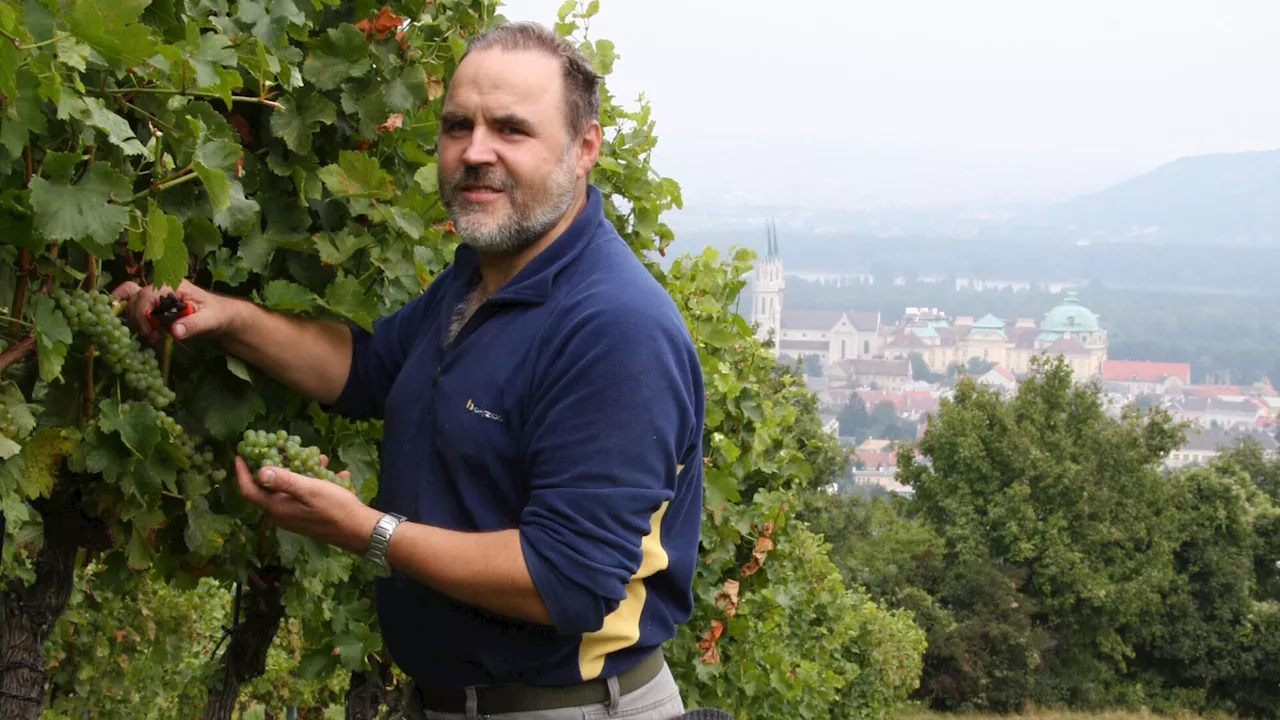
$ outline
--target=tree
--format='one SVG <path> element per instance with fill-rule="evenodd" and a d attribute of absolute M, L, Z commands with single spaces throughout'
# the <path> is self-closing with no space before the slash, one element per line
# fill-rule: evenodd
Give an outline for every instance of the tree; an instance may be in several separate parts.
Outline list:
<path fill-rule="evenodd" d="M 967 377 L 959 381 L 954 398 L 945 400 L 917 446 L 927 464 L 901 452 L 898 479 L 914 488 L 913 506 L 942 536 L 948 565 L 994 564 L 1009 573 L 1013 588 L 1033 605 L 1032 627 L 1053 632 L 1054 646 L 1043 655 L 1043 671 L 1055 681 L 1040 685 L 1041 700 L 1052 702 L 1080 700 L 1093 686 L 1114 681 L 1132 647 L 1130 629 L 1158 619 L 1159 591 L 1171 578 L 1176 525 L 1167 511 L 1171 491 L 1158 470 L 1163 457 L 1183 442 L 1184 432 L 1162 409 L 1141 413 L 1130 407 L 1118 420 L 1107 416 L 1096 384 L 1073 384 L 1069 367 L 1059 358 L 1034 360 L 1030 375 L 1010 402 Z"/>
<path fill-rule="evenodd" d="M 870 424 L 870 415 L 862 398 L 855 393 L 836 418 L 839 424 L 839 435 L 847 437 L 859 437 Z"/>
<path fill-rule="evenodd" d="M 827 550 L 793 514 L 799 497 L 832 482 L 843 474 L 848 461 L 835 439 L 821 430 L 816 401 L 797 372 L 780 364 L 754 339 L 747 323 L 730 310 L 750 268 L 750 253 L 735 250 L 725 261 L 710 247 L 697 256 L 677 258 L 662 278 L 685 314 L 702 359 L 708 397 L 704 437 L 705 505 L 703 544 L 696 578 L 694 615 L 670 646 L 673 672 L 690 707 L 711 706 L 768 717 L 834 716 L 886 717 L 917 683 L 924 637 L 903 613 L 892 613 L 845 586 L 827 556 Z"/>
<path fill-rule="evenodd" d="M 924 358 L 919 352 L 912 352 L 909 356 L 911 371 L 911 377 L 918 381 L 933 383 L 943 382 L 946 378 L 945 374 L 934 373 L 929 367 Z"/>
<path fill-rule="evenodd" d="M 820 377 L 824 374 L 821 364 L 820 356 L 816 354 L 804 355 L 804 367 L 806 375 L 813 377 Z"/>
<path fill-rule="evenodd" d="M 970 375 L 976 377 L 981 377 L 999 365 L 995 362 L 972 356 L 967 362 L 965 366 L 965 371 Z"/>

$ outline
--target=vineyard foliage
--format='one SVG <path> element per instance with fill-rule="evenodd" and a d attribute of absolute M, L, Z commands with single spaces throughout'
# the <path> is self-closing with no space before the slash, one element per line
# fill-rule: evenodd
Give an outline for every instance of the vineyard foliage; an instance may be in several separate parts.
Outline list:
<path fill-rule="evenodd" d="M 451 259 L 457 239 L 436 194 L 435 135 L 444 89 L 471 36 L 500 18 L 490 0 L 390 2 L 306 0 L 4 0 L 0 10 L 0 308 L 0 507 L 4 520 L 2 621 L 23 630 L 0 639 L 0 656 L 23 663 L 24 673 L 0 673 L 0 716 L 35 717 L 44 701 L 59 718 L 91 709 L 95 717 L 184 717 L 203 704 L 226 718 L 241 693 L 273 715 L 290 705 L 333 709 L 359 675 L 387 669 L 366 572 L 351 555 L 269 526 L 235 488 L 227 473 L 245 430 L 285 433 L 292 445 L 320 447 L 366 503 L 377 497 L 379 425 L 336 418 L 205 340 L 150 342 L 125 328 L 108 293 L 123 281 L 174 286 L 182 279 L 286 313 L 336 318 L 365 326 L 418 294 Z M 904 614 L 887 612 L 844 586 L 819 541 L 790 517 L 793 493 L 831 480 L 844 462 L 798 375 L 779 369 L 733 308 L 749 256 L 682 258 L 666 273 L 656 263 L 674 238 L 659 216 L 681 203 L 678 185 L 650 167 L 656 127 L 643 97 L 632 111 L 618 104 L 605 86 L 601 97 L 605 143 L 592 179 L 605 196 L 605 213 L 682 306 L 701 352 L 708 391 L 706 507 L 695 616 L 668 651 L 690 705 L 715 704 L 752 717 L 884 716 L 915 685 L 923 636 Z M 608 76 L 617 57 L 613 44 L 587 32 L 599 4 L 569 1 L 559 12 L 556 32 L 575 38 L 599 74 Z M 255 649 L 244 628 L 267 635 Z"/>

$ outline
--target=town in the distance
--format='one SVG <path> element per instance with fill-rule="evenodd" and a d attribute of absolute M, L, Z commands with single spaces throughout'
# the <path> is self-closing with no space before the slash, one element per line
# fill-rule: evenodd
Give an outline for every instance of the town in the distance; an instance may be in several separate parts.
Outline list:
<path fill-rule="evenodd" d="M 1014 393 L 1036 355 L 1063 356 L 1077 381 L 1099 381 L 1109 412 L 1117 416 L 1127 404 L 1165 407 L 1176 419 L 1192 424 L 1185 443 L 1164 461 L 1168 470 L 1205 463 L 1241 438 L 1250 437 L 1272 454 L 1280 450 L 1276 437 L 1280 395 L 1266 376 L 1249 385 L 1193 383 L 1190 363 L 1110 358 L 1107 323 L 1087 307 L 1075 289 L 1056 288 L 1060 301 L 1037 317 L 951 315 L 946 308 L 906 306 L 899 317 L 885 317 L 880 311 L 855 308 L 840 310 L 795 309 L 787 307 L 783 261 L 775 227 L 768 223 L 766 249 L 755 261 L 751 280 L 749 318 L 760 340 L 770 340 L 781 363 L 800 366 L 808 387 L 819 400 L 826 429 L 848 447 L 852 461 L 849 475 L 831 491 L 868 493 L 889 492 L 910 495 L 911 489 L 895 481 L 898 444 L 919 439 L 929 417 L 952 392 L 961 373 L 1004 394 Z"/>

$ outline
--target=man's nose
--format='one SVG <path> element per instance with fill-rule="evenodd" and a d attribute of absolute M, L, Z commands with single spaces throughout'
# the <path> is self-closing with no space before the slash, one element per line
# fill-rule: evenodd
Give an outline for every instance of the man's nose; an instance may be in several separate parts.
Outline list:
<path fill-rule="evenodd" d="M 494 146 L 494 138 L 487 128 L 477 127 L 471 133 L 462 157 L 463 162 L 469 165 L 484 165 L 496 163 L 497 158 Z"/>

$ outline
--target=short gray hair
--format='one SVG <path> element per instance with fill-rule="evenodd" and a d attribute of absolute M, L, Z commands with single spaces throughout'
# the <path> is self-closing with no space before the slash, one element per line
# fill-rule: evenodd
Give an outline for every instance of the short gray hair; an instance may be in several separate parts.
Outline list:
<path fill-rule="evenodd" d="M 599 119 L 599 85 L 602 77 L 596 73 L 582 53 L 569 42 L 543 26 L 533 22 L 518 22 L 500 25 L 484 31 L 471 39 L 462 59 L 471 53 L 494 49 L 510 52 L 527 51 L 541 52 L 560 61 L 566 100 L 566 116 L 570 139 L 576 139 L 591 121 Z"/>

